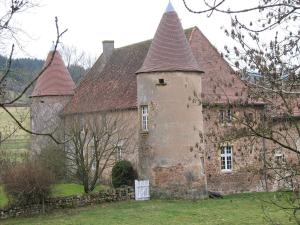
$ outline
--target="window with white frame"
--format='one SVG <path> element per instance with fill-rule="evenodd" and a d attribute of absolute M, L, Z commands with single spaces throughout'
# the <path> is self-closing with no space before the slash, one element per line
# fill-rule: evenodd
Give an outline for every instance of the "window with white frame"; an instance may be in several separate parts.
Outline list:
<path fill-rule="evenodd" d="M 143 105 L 142 107 L 141 105 L 141 123 L 142 131 L 148 131 L 148 117 L 149 113 L 148 111 L 148 107 L 147 105 Z"/>
<path fill-rule="evenodd" d="M 219 122 L 223 124 L 226 123 L 231 123 L 232 121 L 233 116 L 232 111 L 233 110 L 229 108 L 227 109 L 223 109 L 219 111 Z"/>
<path fill-rule="evenodd" d="M 116 161 L 118 161 L 122 160 L 122 146 L 118 145 L 116 148 Z"/>
<path fill-rule="evenodd" d="M 122 152 L 124 143 L 122 140 L 116 145 L 115 150 L 116 156 L 115 154 L 116 158 L 116 161 L 121 161 L 122 159 Z"/>
<path fill-rule="evenodd" d="M 276 164 L 281 164 L 285 161 L 285 157 L 284 154 L 283 154 L 281 149 L 279 148 L 280 149 L 276 149 L 275 152 L 274 156 L 274 160 Z"/>
<path fill-rule="evenodd" d="M 232 169 L 232 146 L 226 145 L 228 146 L 222 146 L 221 149 L 221 170 L 224 171 L 231 171 Z"/>

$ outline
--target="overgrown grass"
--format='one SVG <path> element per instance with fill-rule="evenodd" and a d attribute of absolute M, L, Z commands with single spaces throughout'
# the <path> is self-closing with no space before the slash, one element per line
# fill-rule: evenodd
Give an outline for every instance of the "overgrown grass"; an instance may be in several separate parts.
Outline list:
<path fill-rule="evenodd" d="M 179 200 L 178 201 L 172 200 L 133 201 L 113 203 L 103 204 L 91 207 L 87 207 L 69 210 L 58 211 L 49 215 L 42 215 L 30 218 L 23 218 L 4 220 L 2 224 L 12 224 L 16 225 L 21 224 L 41 224 L 45 225 L 49 224 L 70 224 L 74 225 L 78 224 L 108 224 L 112 225 L 117 224 L 137 224 L 141 225 L 160 224 L 182 225 L 187 224 L 214 225 L 261 225 L 268 224 L 264 217 L 262 207 L 265 203 L 260 200 L 274 199 L 274 194 L 270 193 L 253 193 L 249 194 L 242 194 L 227 196 L 223 199 L 214 200 L 210 199 L 195 202 Z M 279 224 L 290 225 L 295 223 L 289 220 L 285 212 L 279 210 L 271 205 L 267 209 L 273 219 Z"/>

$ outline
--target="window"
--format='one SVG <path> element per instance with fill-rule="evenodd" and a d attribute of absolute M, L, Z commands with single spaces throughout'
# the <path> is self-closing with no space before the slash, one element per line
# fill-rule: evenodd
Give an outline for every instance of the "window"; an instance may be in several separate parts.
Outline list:
<path fill-rule="evenodd" d="M 165 86 L 166 84 L 165 80 L 163 78 L 159 78 L 161 79 L 158 79 L 158 83 L 155 85 L 158 85 Z"/>
<path fill-rule="evenodd" d="M 285 161 L 285 157 L 281 150 L 279 149 L 277 150 L 276 151 L 274 155 L 274 159 L 276 164 L 281 164 Z"/>
<path fill-rule="evenodd" d="M 220 110 L 219 115 L 219 122 L 223 124 L 226 123 L 231 123 L 232 121 L 232 109 L 227 109 L 225 110 Z"/>
<path fill-rule="evenodd" d="M 116 148 L 116 161 L 121 161 L 122 159 L 122 146 L 120 145 L 119 144 Z"/>
<path fill-rule="evenodd" d="M 159 84 L 164 84 L 164 82 L 165 84 L 164 79 L 159 79 Z"/>
<path fill-rule="evenodd" d="M 221 147 L 221 170 L 224 171 L 231 171 L 232 169 L 232 146 L 227 146 L 229 145 Z"/>
<path fill-rule="evenodd" d="M 203 175 L 205 174 L 204 160 L 204 157 L 200 157 L 200 171 L 201 169 L 200 174 Z"/>
<path fill-rule="evenodd" d="M 141 119 L 141 123 L 142 121 L 141 127 L 142 125 L 142 131 L 148 131 L 148 106 L 146 105 L 142 106 L 141 107 L 141 114 L 142 112 Z"/>
<path fill-rule="evenodd" d="M 116 161 L 121 161 L 123 159 L 122 152 L 124 144 L 124 141 L 122 140 L 120 140 L 120 142 L 116 144 L 115 149 L 115 153 Z"/>

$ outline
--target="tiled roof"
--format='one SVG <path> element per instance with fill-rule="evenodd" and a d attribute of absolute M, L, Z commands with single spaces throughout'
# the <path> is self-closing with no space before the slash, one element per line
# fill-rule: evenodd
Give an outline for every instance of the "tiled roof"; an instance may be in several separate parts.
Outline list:
<path fill-rule="evenodd" d="M 85 78 L 75 90 L 75 93 L 70 102 L 64 109 L 64 114 L 95 112 L 105 110 L 125 109 L 137 107 L 137 101 L 136 72 L 142 65 L 146 56 L 152 40 L 150 40 L 116 49 L 110 59 L 104 67 L 101 56 L 85 77 Z M 195 27 L 184 31 L 196 60 L 205 73 L 202 75 L 203 101 L 213 103 L 226 103 L 227 100 L 234 101 L 238 101 L 242 99 L 246 100 L 246 88 L 242 82 L 236 78 L 232 69 L 200 31 Z"/>
<path fill-rule="evenodd" d="M 137 104 L 137 91 L 136 76 L 135 72 L 141 67 L 150 45 L 151 41 L 145 41 L 139 43 L 116 49 L 104 67 L 103 66 L 101 56 L 87 74 L 85 78 L 75 90 L 75 93 L 71 100 L 64 109 L 64 114 L 77 113 L 94 112 L 107 110 L 135 108 Z"/>
<path fill-rule="evenodd" d="M 50 96 L 57 96 L 72 95 L 74 94 L 75 84 L 72 79 L 58 51 L 56 51 L 53 60 L 50 65 L 38 79 L 31 95 L 31 97 Z M 50 51 L 45 62 L 44 67 L 49 64 L 54 51 Z"/>
<path fill-rule="evenodd" d="M 166 12 L 164 13 L 156 32 L 150 47 L 148 53 L 142 66 L 137 72 L 138 73 L 154 72 L 173 71 L 193 71 L 202 72 L 197 62 L 194 57 L 187 39 L 185 35 L 180 21 L 176 12 L 171 10 L 173 7 L 168 7 Z"/>
<path fill-rule="evenodd" d="M 192 30 L 192 34 L 190 35 L 189 42 L 191 46 L 192 51 L 200 67 L 203 69 L 204 73 L 202 76 L 202 93 L 201 97 L 204 104 L 253 104 L 260 105 L 264 103 L 255 100 L 251 100 L 248 95 L 248 89 L 242 81 L 238 77 L 235 72 L 217 50 L 197 27 Z"/>

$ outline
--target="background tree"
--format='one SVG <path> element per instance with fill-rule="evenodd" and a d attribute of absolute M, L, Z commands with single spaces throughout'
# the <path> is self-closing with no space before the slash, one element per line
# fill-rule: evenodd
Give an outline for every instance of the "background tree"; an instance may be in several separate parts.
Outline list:
<path fill-rule="evenodd" d="M 121 112 L 100 112 L 94 115 L 71 117 L 69 123 L 67 119 L 67 128 L 66 135 L 68 140 L 70 140 L 66 149 L 67 158 L 70 170 L 79 180 L 84 186 L 84 191 L 87 193 L 92 191 L 95 187 L 101 176 L 104 175 L 105 170 L 109 171 L 116 161 L 121 159 L 125 155 L 134 150 L 135 144 L 132 140 L 135 131 L 135 126 L 132 126 L 132 120 L 128 116 L 124 116 Z"/>
<path fill-rule="evenodd" d="M 15 44 L 12 44 L 8 59 L 5 68 L 1 74 L 0 72 L 0 107 L 5 112 L 14 120 L 18 127 L 28 133 L 35 135 L 40 135 L 47 136 L 52 139 L 57 143 L 60 143 L 54 137 L 51 133 L 39 133 L 33 132 L 22 124 L 14 115 L 8 108 L 10 106 L 14 104 L 19 101 L 22 97 L 30 88 L 43 73 L 51 64 L 58 44 L 61 37 L 67 30 L 60 32 L 58 25 L 58 21 L 55 17 L 56 33 L 56 39 L 54 47 L 54 51 L 51 59 L 48 64 L 49 65 L 44 66 L 34 79 L 31 80 L 27 85 L 23 87 L 22 91 L 12 98 L 8 100 L 4 97 L 6 93 L 6 89 L 7 79 L 11 72 L 11 67 L 12 59 L 14 52 Z M 7 49 L 9 44 L 7 40 L 13 39 L 16 44 L 19 44 L 18 38 L 18 34 L 19 28 L 14 26 L 13 20 L 19 13 L 27 11 L 30 8 L 36 6 L 32 1 L 26 0 L 19 0 L 9 1 L 5 0 L 0 2 L 3 7 L 4 11 L 0 18 L 0 38 L 1 42 L 0 45 L 0 49 Z"/>
<path fill-rule="evenodd" d="M 299 158 L 300 150 L 299 146 L 300 134 L 299 120 L 300 110 L 299 94 L 300 94 L 299 54 L 300 26 L 299 22 L 300 2 L 296 0 L 274 0 L 252 1 L 248 8 L 229 0 L 202 0 L 203 6 L 202 10 L 194 10 L 191 6 L 191 1 L 182 0 L 186 8 L 192 13 L 205 14 L 209 17 L 217 13 L 231 16 L 231 27 L 224 30 L 226 35 L 233 40 L 226 46 L 223 54 L 236 72 L 236 77 L 246 85 L 243 95 L 247 96 L 243 103 L 261 103 L 261 110 L 234 114 L 235 125 L 223 136 L 218 141 L 242 139 L 262 139 L 263 143 L 261 155 L 264 165 L 264 169 L 268 179 L 276 182 L 279 188 L 287 188 L 293 191 L 293 196 L 289 198 L 288 205 L 281 205 L 272 201 L 273 204 L 277 204 L 282 209 L 288 211 L 296 223 L 300 224 L 298 212 L 299 208 L 299 179 L 300 165 Z M 240 103 L 232 102 L 228 97 L 227 107 L 236 107 Z M 224 82 L 220 86 L 229 84 Z"/>

